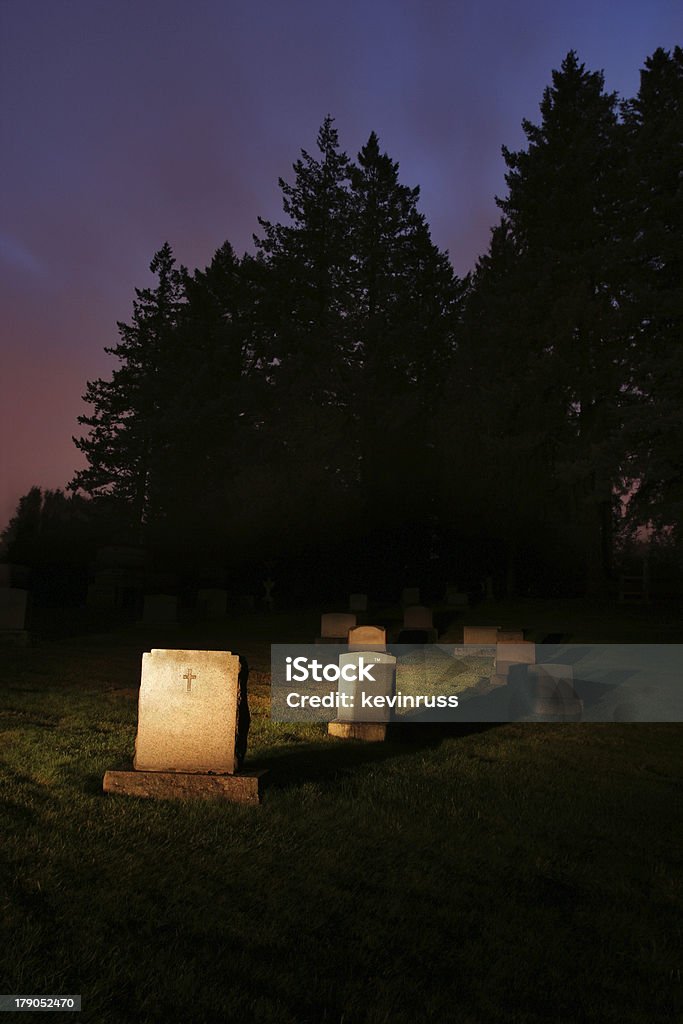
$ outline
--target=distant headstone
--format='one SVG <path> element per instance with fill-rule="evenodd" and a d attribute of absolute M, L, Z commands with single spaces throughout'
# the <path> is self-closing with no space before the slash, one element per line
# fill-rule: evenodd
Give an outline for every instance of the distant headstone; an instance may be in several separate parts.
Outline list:
<path fill-rule="evenodd" d="M 203 588 L 198 591 L 197 598 L 198 607 L 204 618 L 213 620 L 223 618 L 227 613 L 227 590 L 220 588 Z"/>
<path fill-rule="evenodd" d="M 496 626 L 471 626 L 467 625 L 463 627 L 463 644 L 494 645 L 497 643 L 498 634 L 500 627 Z"/>
<path fill-rule="evenodd" d="M 356 682 L 340 679 L 338 690 L 339 694 L 346 694 L 353 703 L 353 707 L 339 707 L 338 722 L 371 723 L 386 723 L 392 719 L 392 708 L 381 706 L 381 701 L 374 707 L 362 707 L 361 692 L 379 697 L 391 697 L 395 694 L 396 676 L 396 658 L 381 652 L 373 652 L 366 654 L 362 652 L 349 652 L 339 655 L 339 665 L 342 669 L 348 665 L 358 666 L 361 657 L 365 666 L 370 664 L 374 682 Z"/>
<path fill-rule="evenodd" d="M 509 705 L 509 713 L 512 720 L 520 719 L 554 721 L 580 721 L 583 713 L 583 703 L 573 686 L 573 666 L 549 663 L 536 665 L 517 664 L 510 666 L 508 677 Z"/>
<path fill-rule="evenodd" d="M 143 613 L 143 624 L 158 625 L 172 624 L 177 622 L 178 603 L 178 599 L 175 595 L 159 594 L 149 594 L 144 596 Z"/>
<path fill-rule="evenodd" d="M 535 664 L 536 658 L 536 646 L 534 642 L 521 640 L 522 641 L 499 641 L 496 646 L 496 663 L 495 667 L 496 683 L 507 683 L 511 666 L 518 664 Z"/>
<path fill-rule="evenodd" d="M 403 607 L 420 605 L 420 589 L 415 587 L 408 587 L 403 589 L 401 601 Z"/>
<path fill-rule="evenodd" d="M 321 615 L 320 638 L 323 641 L 346 642 L 349 630 L 353 629 L 357 623 L 357 615 L 350 613 L 342 613 L 332 612 Z"/>
<path fill-rule="evenodd" d="M 136 770 L 147 771 L 204 773 L 234 773 L 246 748 L 246 736 L 239 737 L 240 673 L 240 658 L 230 652 L 214 651 L 165 650 L 156 649 L 143 655 L 134 766 Z"/>
<path fill-rule="evenodd" d="M 415 605 L 405 608 L 404 613 L 403 627 L 406 629 L 421 629 L 428 630 L 433 628 L 433 615 L 431 609 L 427 607 L 418 605 Z"/>
<path fill-rule="evenodd" d="M 369 625 L 361 625 L 350 629 L 348 635 L 348 641 L 349 651 L 377 651 L 381 652 L 386 650 L 386 630 L 380 627 Z"/>
<path fill-rule="evenodd" d="M 8 587 L 1 587 L 0 592 L 0 631 L 23 631 L 25 627 L 26 611 L 28 594 L 26 590 Z"/>
<path fill-rule="evenodd" d="M 368 599 L 366 594 L 354 593 L 349 596 L 349 611 L 355 613 L 367 611 Z"/>

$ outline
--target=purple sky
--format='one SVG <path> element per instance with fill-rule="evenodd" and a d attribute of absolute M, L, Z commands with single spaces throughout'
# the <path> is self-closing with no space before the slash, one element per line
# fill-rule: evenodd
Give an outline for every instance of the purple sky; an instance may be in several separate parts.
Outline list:
<path fill-rule="evenodd" d="M 504 191 L 501 145 L 520 146 L 522 117 L 537 118 L 542 91 L 570 47 L 592 69 L 604 69 L 607 87 L 627 97 L 636 93 L 643 60 L 659 45 L 669 49 L 683 38 L 683 6 L 679 0 L 579 0 L 551 3 L 546 0 L 347 0 L 345 4 L 316 0 L 192 0 L 0 0 L 0 529 L 30 486 L 63 487 L 81 461 L 72 441 L 87 379 L 110 375 L 114 364 L 102 349 L 117 342 L 116 320 L 129 320 L 134 288 L 149 284 L 148 264 L 154 252 L 168 239 L 181 264 L 204 267 L 222 241 L 229 239 L 239 254 L 250 247 L 258 216 L 281 218 L 278 175 L 289 179 L 301 147 L 314 151 L 317 129 L 328 112 L 336 119 L 342 148 L 354 156 L 373 128 L 391 157 L 400 162 L 403 183 L 422 186 L 422 206 L 437 244 L 449 249 L 456 271 L 465 274 L 488 245 L 489 229 L 498 218 L 493 196 Z"/>

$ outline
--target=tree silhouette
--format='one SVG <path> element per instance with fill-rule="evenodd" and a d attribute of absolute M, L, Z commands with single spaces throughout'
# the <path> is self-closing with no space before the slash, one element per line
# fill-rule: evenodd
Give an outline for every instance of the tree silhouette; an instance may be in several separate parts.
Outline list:
<path fill-rule="evenodd" d="M 121 342 L 105 351 L 116 356 L 121 365 L 114 371 L 110 380 L 98 379 L 88 383 L 84 401 L 93 406 L 92 414 L 78 417 L 78 422 L 89 429 L 89 434 L 73 441 L 88 459 L 88 466 L 76 473 L 69 487 L 111 504 L 120 511 L 139 540 L 143 534 L 143 528 L 164 512 L 158 501 L 164 490 L 164 472 L 172 452 L 172 436 L 169 426 L 172 415 L 168 407 L 169 381 L 174 372 L 175 335 L 183 296 L 182 273 L 177 269 L 170 245 L 166 243 L 154 256 L 149 269 L 159 278 L 155 288 L 137 289 L 131 324 L 118 323 Z"/>

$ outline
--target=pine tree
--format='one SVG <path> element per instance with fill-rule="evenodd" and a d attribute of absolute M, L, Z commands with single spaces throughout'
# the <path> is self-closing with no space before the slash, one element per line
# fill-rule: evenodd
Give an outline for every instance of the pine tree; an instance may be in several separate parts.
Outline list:
<path fill-rule="evenodd" d="M 681 247 L 683 232 L 683 177 L 681 173 L 681 153 L 683 149 L 683 49 L 677 47 L 670 53 L 660 48 L 646 60 L 637 97 L 623 105 L 630 155 L 627 171 L 630 195 L 625 218 L 630 244 L 630 258 L 627 277 L 630 301 L 631 331 L 630 341 L 634 357 L 634 404 L 626 429 L 631 448 L 630 474 L 635 494 L 629 504 L 631 525 L 636 529 L 645 523 L 659 531 L 680 533 L 683 516 L 683 290 Z"/>
<path fill-rule="evenodd" d="M 279 508 L 279 526 L 292 540 L 299 522 L 302 533 L 325 529 L 325 523 L 342 517 L 353 486 L 353 459 L 347 437 L 346 354 L 349 301 L 350 233 L 348 183 L 349 159 L 341 150 L 332 118 L 326 117 L 317 136 L 318 157 L 304 151 L 294 165 L 294 182 L 279 180 L 287 223 L 275 224 L 259 219 L 264 235 L 255 239 L 258 257 L 248 266 L 253 296 L 252 353 L 258 400 L 258 420 L 256 427 L 256 462 L 250 484 L 262 499 L 274 491 L 273 504 Z"/>
<path fill-rule="evenodd" d="M 571 50 L 543 94 L 540 125 L 523 121 L 528 146 L 518 152 L 502 149 L 507 166 L 508 195 L 499 201 L 522 262 L 519 280 L 525 290 L 520 301 L 511 296 L 511 317 L 521 317 L 525 338 L 523 352 L 507 352 L 508 359 L 520 359 L 529 366 L 528 395 L 544 388 L 547 414 L 546 435 L 552 435 L 555 476 L 572 490 L 573 499 L 563 512 L 574 521 L 584 547 L 587 590 L 595 592 L 602 588 L 609 568 L 614 479 L 619 467 L 622 394 L 629 373 L 618 312 L 624 296 L 620 279 L 619 226 L 623 211 L 623 148 L 617 120 L 615 94 L 605 93 L 603 74 L 586 70 Z"/>
<path fill-rule="evenodd" d="M 109 380 L 99 379 L 88 383 L 84 400 L 93 406 L 92 414 L 78 417 L 78 422 L 89 429 L 89 434 L 73 441 L 87 457 L 88 466 L 77 472 L 69 485 L 71 491 L 81 490 L 92 497 L 112 503 L 121 513 L 139 540 L 143 528 L 165 513 L 159 498 L 167 489 L 164 477 L 173 440 L 169 427 L 169 379 L 173 373 L 174 333 L 177 327 L 183 292 L 181 271 L 176 269 L 171 247 L 167 242 L 154 256 L 149 268 L 158 278 L 156 288 L 136 289 L 132 323 L 118 323 L 120 343 L 104 350 L 115 356 L 121 364 Z"/>
<path fill-rule="evenodd" d="M 284 210 L 289 222 L 285 224 L 274 224 L 258 218 L 265 237 L 255 239 L 257 250 L 268 271 L 260 309 L 262 333 L 257 355 L 270 381 L 294 389 L 299 397 L 322 407 L 335 404 L 340 352 L 348 303 L 347 278 L 350 258 L 348 192 L 349 159 L 339 148 L 338 133 L 328 115 L 316 137 L 320 157 L 311 156 L 305 149 L 293 166 L 295 177 L 292 185 L 280 178 Z"/>
<path fill-rule="evenodd" d="M 352 296 L 348 322 L 347 362 L 353 372 L 350 381 L 350 404 L 354 414 L 366 515 L 385 524 L 391 515 L 430 518 L 430 498 L 435 496 L 434 487 L 427 484 L 434 472 L 432 453 L 435 447 L 432 417 L 438 391 L 453 350 L 454 321 L 460 291 L 447 255 L 434 246 L 424 217 L 417 208 L 420 190 L 399 183 L 399 165 L 380 149 L 378 137 L 373 131 L 351 170 L 352 250 L 351 278 Z"/>

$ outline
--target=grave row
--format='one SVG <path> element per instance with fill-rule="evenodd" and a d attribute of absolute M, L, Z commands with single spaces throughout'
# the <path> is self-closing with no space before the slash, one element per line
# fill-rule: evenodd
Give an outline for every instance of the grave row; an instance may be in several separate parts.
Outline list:
<path fill-rule="evenodd" d="M 159 798 L 209 797 L 249 803 L 260 803 L 265 772 L 243 772 L 250 718 L 247 695 L 248 666 L 243 658 L 229 651 L 153 650 L 143 655 L 133 770 L 106 771 L 103 784 L 105 792 Z M 571 665 L 535 664 L 536 645 L 500 630 L 496 633 L 494 686 L 508 687 L 510 718 L 580 720 L 583 706 L 574 689 Z M 386 636 L 381 627 L 349 627 L 347 638 L 349 649 L 339 656 L 340 668 L 369 654 L 377 693 L 391 698 L 396 692 L 396 657 L 386 652 Z M 329 735 L 372 741 L 384 740 L 393 715 L 391 708 L 377 707 L 360 722 L 350 707 L 348 712 L 341 708 L 338 718 L 328 724 Z M 340 677 L 339 690 L 345 693 L 356 685 Z M 482 634 L 477 634 L 476 646 L 482 645 Z"/>

